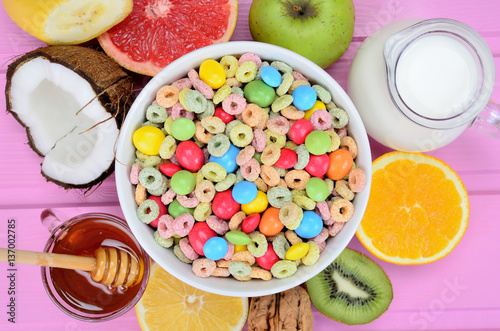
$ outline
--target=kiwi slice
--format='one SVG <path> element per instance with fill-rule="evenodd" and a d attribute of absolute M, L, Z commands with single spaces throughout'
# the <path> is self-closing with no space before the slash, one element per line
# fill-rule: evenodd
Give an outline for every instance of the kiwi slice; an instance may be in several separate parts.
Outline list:
<path fill-rule="evenodd" d="M 393 298 L 392 285 L 384 271 L 373 261 L 359 252 L 346 248 L 328 267 L 307 282 L 307 289 L 314 305 L 319 312 L 335 320 L 349 325 L 366 324 L 377 318 L 387 310 Z"/>

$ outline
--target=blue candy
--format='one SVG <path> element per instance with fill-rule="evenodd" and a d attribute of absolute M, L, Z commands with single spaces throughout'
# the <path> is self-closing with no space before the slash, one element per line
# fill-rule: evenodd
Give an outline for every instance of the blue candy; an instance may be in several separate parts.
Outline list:
<path fill-rule="evenodd" d="M 241 150 L 232 144 L 230 144 L 230 148 L 229 149 L 225 154 L 220 157 L 210 156 L 209 161 L 210 162 L 215 162 L 224 167 L 227 172 L 227 173 L 231 173 L 237 170 L 238 166 L 236 162 L 236 158 L 240 151 Z"/>
<path fill-rule="evenodd" d="M 232 191 L 232 196 L 234 200 L 240 204 L 246 204 L 252 202 L 257 196 L 257 190 L 258 192 L 256 185 L 252 182 L 246 181 L 242 181 L 234 185 L 234 187 Z"/>
<path fill-rule="evenodd" d="M 294 106 L 298 109 L 304 111 L 308 110 L 313 107 L 317 99 L 317 95 L 315 90 L 311 87 L 307 85 L 303 85 L 296 88 L 292 94 Z"/>
<path fill-rule="evenodd" d="M 281 84 L 282 80 L 282 77 L 278 70 L 271 66 L 263 66 L 261 70 L 261 77 L 264 82 L 268 85 L 272 87 L 277 87 Z"/>
<path fill-rule="evenodd" d="M 203 247 L 203 253 L 207 259 L 214 260 L 214 261 L 222 259 L 226 254 L 228 250 L 228 245 L 225 239 L 221 237 L 212 237 L 206 241 Z"/>
<path fill-rule="evenodd" d="M 297 235 L 303 238 L 308 239 L 312 238 L 318 235 L 321 231 L 323 227 L 323 222 L 319 215 L 312 211 L 305 211 L 301 222 L 299 226 L 295 231 Z"/>

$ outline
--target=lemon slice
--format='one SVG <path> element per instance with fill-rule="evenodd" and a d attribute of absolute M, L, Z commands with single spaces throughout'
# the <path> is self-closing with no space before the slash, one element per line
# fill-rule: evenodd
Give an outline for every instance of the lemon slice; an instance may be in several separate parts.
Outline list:
<path fill-rule="evenodd" d="M 2 1 L 7 12 L 14 22 L 24 30 L 40 40 L 53 45 L 74 44 L 78 44 L 89 40 L 98 36 L 123 20 L 127 15 L 131 13 L 133 6 L 133 0 L 108 0 L 104 1 L 90 0 L 55 0 L 51 1 L 41 0 L 4 0 Z"/>
<path fill-rule="evenodd" d="M 220 296 L 197 289 L 186 284 L 169 274 L 155 263 L 152 267 L 148 284 L 144 294 L 136 307 L 136 311 L 140 326 L 144 331 L 155 330 L 230 330 L 241 330 L 246 322 L 248 311 L 248 298 Z"/>

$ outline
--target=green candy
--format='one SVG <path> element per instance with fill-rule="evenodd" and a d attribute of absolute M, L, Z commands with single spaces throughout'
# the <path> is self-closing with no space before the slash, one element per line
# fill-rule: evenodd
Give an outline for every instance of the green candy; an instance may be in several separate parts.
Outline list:
<path fill-rule="evenodd" d="M 170 128 L 172 136 L 176 139 L 181 141 L 185 141 L 190 139 L 194 136 L 195 132 L 195 125 L 193 121 L 187 118 L 182 118 L 182 117 L 173 121 Z"/>
<path fill-rule="evenodd" d="M 320 155 L 325 154 L 328 150 L 331 144 L 331 139 L 329 135 L 325 131 L 319 130 L 315 130 L 308 134 L 305 140 L 305 146 L 308 152 L 315 155 Z"/>
<path fill-rule="evenodd" d="M 173 175 L 171 179 L 171 186 L 175 193 L 179 195 L 186 195 L 192 192 L 196 185 L 196 179 L 193 174 L 186 170 L 180 170 Z"/>
<path fill-rule="evenodd" d="M 176 218 L 181 215 L 185 213 L 188 213 L 192 215 L 194 214 L 194 208 L 186 208 L 181 205 L 175 198 L 168 206 L 168 213 L 174 218 Z"/>
<path fill-rule="evenodd" d="M 247 100 L 247 103 L 254 103 L 261 107 L 267 107 L 271 105 L 275 99 L 276 95 L 275 90 L 261 80 L 253 80 L 247 84 L 244 88 L 244 96 Z"/>
<path fill-rule="evenodd" d="M 306 184 L 306 192 L 309 197 L 313 200 L 317 202 L 325 201 L 328 196 L 329 196 L 329 192 L 328 185 L 321 179 L 317 177 L 311 177 Z"/>
<path fill-rule="evenodd" d="M 236 231 L 230 231 L 225 234 L 226 239 L 231 243 L 235 245 L 246 245 L 250 243 L 252 241 L 249 236 L 245 233 L 244 232 L 235 230 Z"/>

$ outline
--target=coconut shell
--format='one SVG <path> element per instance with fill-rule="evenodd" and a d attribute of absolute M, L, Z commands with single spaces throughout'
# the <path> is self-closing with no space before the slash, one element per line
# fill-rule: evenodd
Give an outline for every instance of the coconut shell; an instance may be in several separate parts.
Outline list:
<path fill-rule="evenodd" d="M 22 126 L 26 128 L 29 146 L 42 157 L 44 156 L 36 147 L 30 134 L 29 129 L 12 108 L 10 92 L 12 78 L 18 68 L 26 62 L 39 57 L 43 58 L 51 62 L 59 64 L 71 70 L 88 82 L 97 96 L 100 103 L 107 112 L 113 116 L 116 121 L 119 130 L 126 114 L 134 101 L 133 82 L 132 78 L 112 59 L 102 52 L 89 48 L 78 46 L 46 46 L 34 50 L 18 58 L 8 66 L 6 77 L 6 86 L 5 91 L 7 112 L 11 113 Z M 114 163 L 109 167 L 100 177 L 89 183 L 78 185 L 63 183 L 42 174 L 49 180 L 65 188 L 90 188 L 100 183 L 112 173 L 114 169 Z"/>

